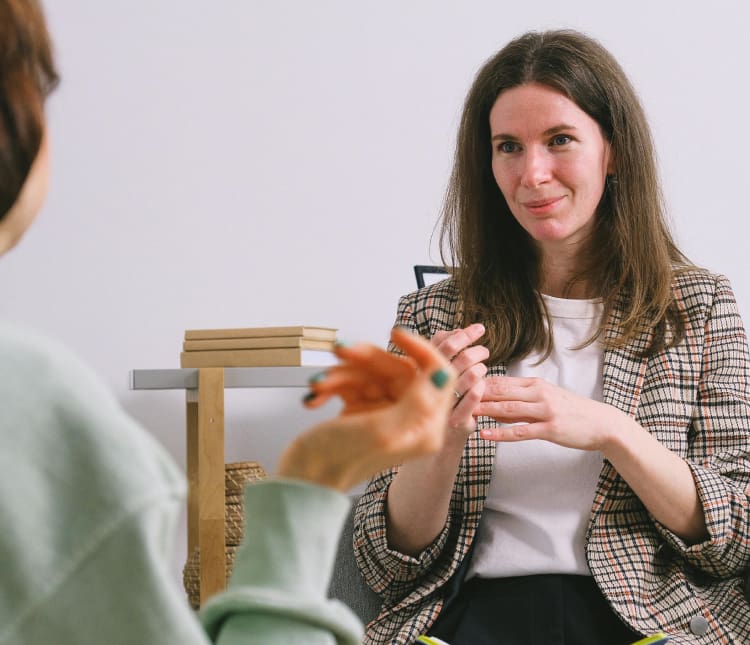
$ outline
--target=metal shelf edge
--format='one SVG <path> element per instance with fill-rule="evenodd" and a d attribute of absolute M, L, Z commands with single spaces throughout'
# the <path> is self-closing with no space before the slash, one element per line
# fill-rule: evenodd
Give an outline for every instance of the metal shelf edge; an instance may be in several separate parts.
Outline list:
<path fill-rule="evenodd" d="M 225 388 L 286 387 L 306 387 L 310 377 L 326 368 L 311 366 L 309 367 L 268 367 L 246 368 L 225 368 Z M 198 368 L 179 368 L 175 369 L 135 369 L 130 372 L 129 387 L 133 390 L 194 389 L 198 388 Z"/>

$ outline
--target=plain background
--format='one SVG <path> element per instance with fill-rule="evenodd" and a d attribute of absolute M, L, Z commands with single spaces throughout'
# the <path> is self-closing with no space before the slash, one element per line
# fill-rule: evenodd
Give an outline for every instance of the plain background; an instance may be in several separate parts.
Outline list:
<path fill-rule="evenodd" d="M 292 0 L 48 0 L 46 4 L 63 82 L 48 104 L 52 147 L 52 186 L 47 206 L 27 238 L 0 265 L 1 316 L 48 333 L 71 345 L 99 372 L 125 406 L 184 464 L 184 391 L 129 392 L 129 369 L 178 367 L 183 331 L 190 328 L 310 324 L 337 327 L 341 339 L 385 344 L 399 295 L 414 289 L 413 264 L 440 261 L 433 234 L 450 168 L 461 103 L 479 65 L 511 38 L 529 29 L 572 27 L 596 36 L 620 61 L 642 97 L 656 140 L 664 189 L 676 238 L 692 260 L 731 277 L 745 320 L 750 320 L 750 277 L 746 276 L 748 222 L 748 84 L 750 4 L 743 0 L 704 3 L 580 0 L 535 2 Z M 306 426 L 337 411 L 335 403 L 316 413 L 304 412 L 299 402 L 304 390 L 227 390 L 227 461 L 256 460 L 272 471 L 284 444 Z M 177 561 L 184 561 L 184 545 L 178 547 Z"/>

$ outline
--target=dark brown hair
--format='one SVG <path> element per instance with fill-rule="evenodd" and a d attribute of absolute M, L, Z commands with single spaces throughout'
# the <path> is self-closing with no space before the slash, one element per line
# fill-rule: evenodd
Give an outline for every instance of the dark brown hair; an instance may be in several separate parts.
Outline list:
<path fill-rule="evenodd" d="M 487 330 L 482 342 L 490 348 L 490 362 L 505 362 L 525 356 L 534 349 L 549 352 L 551 339 L 544 321 L 548 314 L 538 291 L 541 283 L 540 259 L 531 238 L 515 219 L 493 177 L 489 113 L 501 91 L 532 82 L 543 84 L 565 95 L 598 123 L 605 138 L 610 142 L 617 176 L 609 179 L 599 204 L 594 230 L 585 247 L 586 264 L 569 285 L 585 280 L 605 302 L 599 335 L 616 305 L 622 311 L 621 334 L 607 341 L 610 346 L 623 346 L 646 327 L 655 331 L 648 355 L 682 340 L 685 325 L 675 303 L 671 287 L 674 271 L 689 264 L 674 243 L 666 223 L 650 129 L 636 93 L 618 63 L 604 47 L 592 38 L 571 30 L 526 33 L 512 41 L 480 68 L 466 99 L 459 128 L 454 165 L 447 192 L 440 235 L 444 264 L 455 267 L 453 275 L 462 304 L 463 324 L 481 320 Z"/>
<path fill-rule="evenodd" d="M 35 0 L 0 0 L 0 218 L 4 217 L 16 200 L 39 150 L 45 129 L 44 110 L 44 101 L 57 84 L 58 76 L 54 66 L 51 43 L 40 4 Z"/>

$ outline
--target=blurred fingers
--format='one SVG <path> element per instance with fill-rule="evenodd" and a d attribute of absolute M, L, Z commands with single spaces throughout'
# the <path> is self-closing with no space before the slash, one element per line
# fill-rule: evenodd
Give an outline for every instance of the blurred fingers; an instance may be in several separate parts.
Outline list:
<path fill-rule="evenodd" d="M 340 346 L 335 350 L 342 363 L 312 377 L 310 384 L 310 392 L 302 400 L 308 408 L 318 408 L 334 396 L 340 396 L 349 407 L 354 406 L 359 409 L 359 404 L 376 403 L 386 405 L 400 398 L 418 373 L 425 379 L 430 379 L 432 389 L 442 389 L 453 385 L 456 376 L 447 359 L 425 339 L 405 329 L 397 328 L 392 331 L 392 342 L 406 354 L 399 356 L 373 345 L 363 343 L 351 346 Z"/>
<path fill-rule="evenodd" d="M 303 399 L 304 406 L 314 409 L 323 405 L 333 397 L 338 396 L 349 406 L 358 403 L 375 403 L 386 404 L 395 398 L 393 393 L 394 387 L 391 381 L 373 376 L 372 374 L 350 366 L 338 366 L 313 378 L 310 383 L 310 390 Z"/>
<path fill-rule="evenodd" d="M 335 351 L 336 355 L 342 360 L 341 366 L 351 365 L 365 370 L 383 378 L 391 378 L 407 376 L 414 373 L 414 364 L 409 357 L 399 356 L 377 346 L 367 343 L 360 343 L 352 346 L 338 346 Z M 329 372 L 335 371 L 337 367 L 333 367 Z"/>
<path fill-rule="evenodd" d="M 413 359 L 419 368 L 426 372 L 432 372 L 439 369 L 448 369 L 448 362 L 444 356 L 426 339 L 403 328 L 394 328 L 391 333 L 391 339 L 395 345 L 404 351 L 406 355 Z"/>

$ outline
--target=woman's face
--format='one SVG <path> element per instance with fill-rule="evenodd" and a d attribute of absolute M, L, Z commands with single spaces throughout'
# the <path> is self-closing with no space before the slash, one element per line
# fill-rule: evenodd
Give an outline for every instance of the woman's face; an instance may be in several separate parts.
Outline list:
<path fill-rule="evenodd" d="M 519 223 L 537 243 L 545 256 L 570 255 L 587 236 L 593 227 L 596 210 L 604 190 L 606 175 L 612 171 L 610 144 L 605 138 L 597 122 L 561 93 L 545 85 L 530 83 L 503 91 L 494 103 L 489 116 L 491 134 L 493 175 L 512 213 Z"/>
<path fill-rule="evenodd" d="M 32 165 L 15 203 L 0 221 L 0 255 L 14 247 L 29 227 L 40 210 L 47 195 L 49 164 L 49 154 L 46 133 L 43 138 L 36 158 Z"/>

